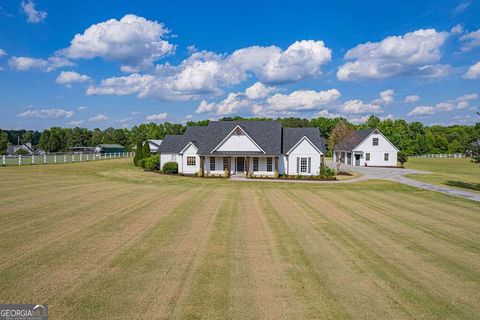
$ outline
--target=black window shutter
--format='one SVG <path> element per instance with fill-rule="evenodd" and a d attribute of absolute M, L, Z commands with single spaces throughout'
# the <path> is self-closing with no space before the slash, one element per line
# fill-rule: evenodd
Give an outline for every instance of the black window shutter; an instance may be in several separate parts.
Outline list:
<path fill-rule="evenodd" d="M 308 173 L 311 173 L 311 157 L 308 157 Z"/>
<path fill-rule="evenodd" d="M 297 175 L 300 171 L 300 159 L 301 158 L 297 157 L 297 171 L 296 169 L 297 173 Z"/>

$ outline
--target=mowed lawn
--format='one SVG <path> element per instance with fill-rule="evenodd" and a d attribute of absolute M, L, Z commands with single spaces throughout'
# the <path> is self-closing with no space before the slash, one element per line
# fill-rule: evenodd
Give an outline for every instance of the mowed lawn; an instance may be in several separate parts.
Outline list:
<path fill-rule="evenodd" d="M 337 184 L 318 184 L 247 182 L 166 176 L 142 172 L 123 159 L 84 163 L 0 168 L 1 187 L 0 192 L 0 303 L 49 303 L 50 319 L 164 319 L 169 318 L 260 319 L 478 319 L 480 312 L 480 207 L 478 203 L 388 182 L 377 181 Z"/>
<path fill-rule="evenodd" d="M 431 174 L 409 175 L 410 178 L 438 185 L 446 186 L 480 193 L 480 165 L 471 162 L 469 158 L 410 158 L 404 167 L 408 168 L 433 172 Z"/>

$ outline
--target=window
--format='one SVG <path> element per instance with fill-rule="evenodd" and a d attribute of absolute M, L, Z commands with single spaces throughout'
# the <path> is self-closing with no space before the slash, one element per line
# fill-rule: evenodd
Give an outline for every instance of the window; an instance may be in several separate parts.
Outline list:
<path fill-rule="evenodd" d="M 366 161 L 370 161 L 370 153 L 366 153 Z"/>
<path fill-rule="evenodd" d="M 389 153 L 384 153 L 384 161 L 388 161 L 389 159 Z"/>
<path fill-rule="evenodd" d="M 373 138 L 373 146 L 378 146 L 379 144 L 379 138 Z"/>
<path fill-rule="evenodd" d="M 196 157 L 194 156 L 187 156 L 187 166 L 195 166 L 196 164 Z"/>
<path fill-rule="evenodd" d="M 272 158 L 267 158 L 267 172 L 272 172 L 273 170 L 272 162 Z"/>
<path fill-rule="evenodd" d="M 227 157 L 223 157 L 223 170 L 228 170 L 228 162 L 229 158 Z"/>
<path fill-rule="evenodd" d="M 176 154 L 172 154 L 171 157 L 171 161 L 176 161 Z"/>
<path fill-rule="evenodd" d="M 215 157 L 210 157 L 210 169 L 211 171 L 215 171 Z"/>
<path fill-rule="evenodd" d="M 258 170 L 259 168 L 259 159 L 258 157 L 254 157 L 253 160 L 253 170 L 254 172 L 256 171 L 260 171 Z"/>
<path fill-rule="evenodd" d="M 308 162 L 307 158 L 300 158 L 300 172 L 303 173 L 307 173 L 307 170 Z"/>

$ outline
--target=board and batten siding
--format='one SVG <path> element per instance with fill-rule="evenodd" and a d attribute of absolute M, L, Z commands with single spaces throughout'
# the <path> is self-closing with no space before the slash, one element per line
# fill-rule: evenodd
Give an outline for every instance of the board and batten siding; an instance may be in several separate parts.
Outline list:
<path fill-rule="evenodd" d="M 287 170 L 286 174 L 291 175 L 318 175 L 320 171 L 321 160 L 320 157 L 322 155 L 308 140 L 304 139 L 288 153 L 288 157 L 285 162 L 286 162 Z M 310 158 L 310 173 L 306 172 L 302 173 L 297 170 L 297 158 Z"/>
<path fill-rule="evenodd" d="M 255 144 L 248 136 L 243 134 L 241 135 L 231 134 L 228 138 L 219 145 L 216 151 L 221 152 L 232 152 L 253 151 L 261 151 Z"/>
<path fill-rule="evenodd" d="M 366 139 L 361 143 L 353 150 L 354 152 L 359 151 L 364 152 L 360 160 L 360 166 L 365 166 L 365 162 L 369 166 L 397 166 L 397 150 L 382 134 L 374 132 Z M 373 146 L 373 138 L 378 138 L 378 146 Z M 388 162 L 384 160 L 385 153 L 389 153 Z M 370 160 L 366 160 L 366 155 L 368 152 L 370 155 Z M 352 156 L 352 165 L 355 161 L 355 156 Z"/>

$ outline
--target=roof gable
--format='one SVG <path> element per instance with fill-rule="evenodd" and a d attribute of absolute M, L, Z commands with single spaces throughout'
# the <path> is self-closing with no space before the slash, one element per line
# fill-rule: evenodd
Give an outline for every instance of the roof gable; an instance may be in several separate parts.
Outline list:
<path fill-rule="evenodd" d="M 306 142 L 314 149 L 319 153 L 323 154 L 323 152 L 313 143 L 307 138 L 309 137 L 304 136 L 289 150 L 285 153 L 287 155 L 291 153 L 292 152 L 305 141 Z"/>
<path fill-rule="evenodd" d="M 266 153 L 243 129 L 240 125 L 238 125 L 210 152 L 229 152 L 236 151 L 243 152 L 241 151 L 252 152 L 259 152 Z"/>
<path fill-rule="evenodd" d="M 282 152 L 287 153 L 305 137 L 308 138 L 309 142 L 320 151 L 324 154 L 326 153 L 325 144 L 323 137 L 321 137 L 319 129 L 312 127 L 306 128 L 283 128 L 283 141 Z"/>

